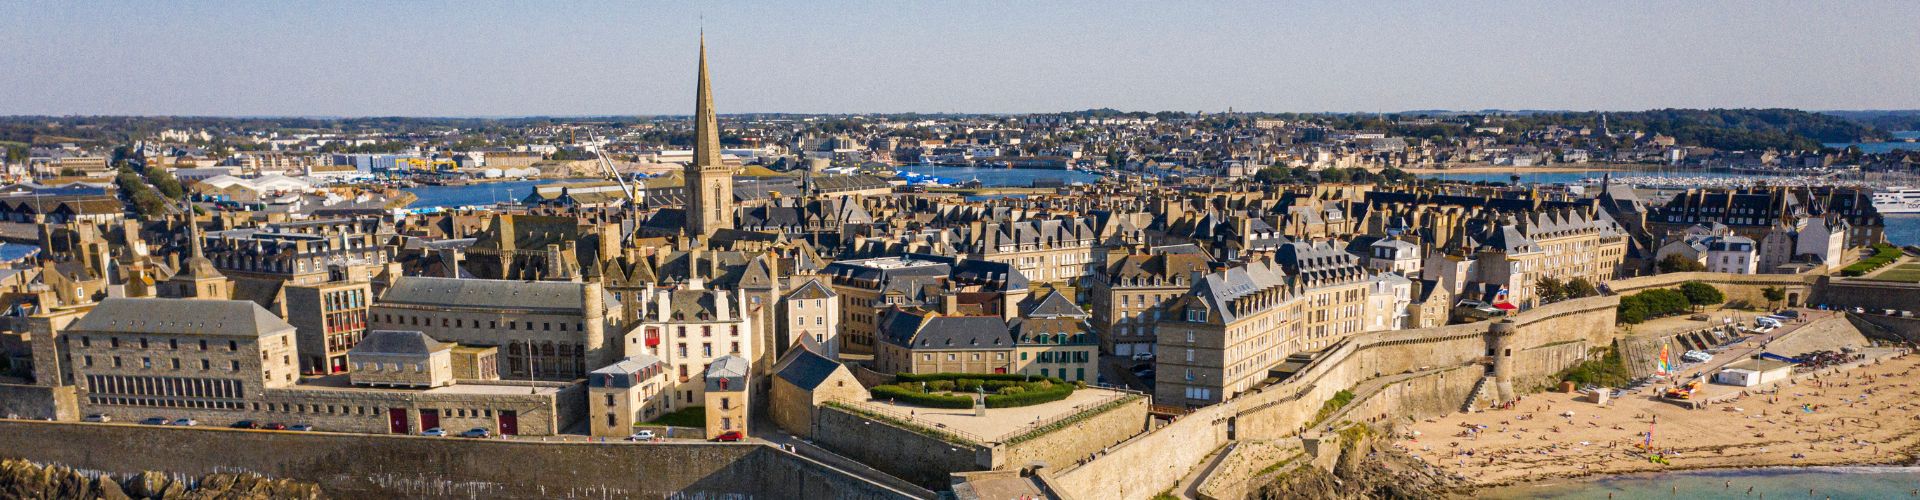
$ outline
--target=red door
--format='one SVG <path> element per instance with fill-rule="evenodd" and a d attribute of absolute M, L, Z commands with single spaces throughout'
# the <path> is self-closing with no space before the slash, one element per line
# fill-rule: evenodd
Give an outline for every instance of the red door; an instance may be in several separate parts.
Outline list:
<path fill-rule="evenodd" d="M 510 410 L 503 410 L 499 412 L 498 423 L 500 435 L 518 435 L 517 422 L 517 412 Z"/>
<path fill-rule="evenodd" d="M 390 432 L 396 434 L 406 434 L 410 432 L 408 421 L 407 411 L 402 408 L 393 408 L 389 410 Z"/>
<path fill-rule="evenodd" d="M 424 429 L 431 429 L 440 427 L 439 420 L 440 416 L 437 409 L 421 409 L 421 427 Z"/>

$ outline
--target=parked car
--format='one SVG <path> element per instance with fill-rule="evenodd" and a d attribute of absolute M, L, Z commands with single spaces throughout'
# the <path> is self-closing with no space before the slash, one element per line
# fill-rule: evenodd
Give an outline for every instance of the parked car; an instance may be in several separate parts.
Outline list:
<path fill-rule="evenodd" d="M 1774 314 L 1776 315 L 1788 318 L 1798 318 L 1801 314 L 1796 310 L 1792 310 L 1782 310 Z"/>
<path fill-rule="evenodd" d="M 1706 352 L 1697 350 L 1691 350 L 1682 354 L 1682 360 L 1698 363 L 1703 363 L 1712 360 L 1712 355 Z"/>
<path fill-rule="evenodd" d="M 163 417 L 152 417 L 141 420 L 140 425 L 168 425 L 169 420 Z"/>
<path fill-rule="evenodd" d="M 198 426 L 198 421 L 190 418 L 180 418 L 172 421 L 169 425 L 178 426 Z"/>
<path fill-rule="evenodd" d="M 269 423 L 262 425 L 261 429 L 272 430 L 286 430 L 287 426 L 283 424 L 279 423 Z"/>
<path fill-rule="evenodd" d="M 313 431 L 314 427 L 310 425 L 306 424 L 297 424 L 289 427 L 285 430 L 294 431 L 301 431 L 299 432 Z"/>
<path fill-rule="evenodd" d="M 485 428 L 474 428 L 463 432 L 459 435 L 462 437 L 471 438 L 488 438 L 492 436 L 491 431 Z"/>
<path fill-rule="evenodd" d="M 230 425 L 230 428 L 241 429 L 258 429 L 260 425 L 255 422 L 250 420 L 241 420 Z"/>
<path fill-rule="evenodd" d="M 424 436 L 429 436 L 442 437 L 447 436 L 447 432 L 442 428 L 436 427 L 425 430 L 420 434 Z"/>
<path fill-rule="evenodd" d="M 111 422 L 111 417 L 105 414 L 95 413 L 97 414 L 90 414 L 83 417 L 83 421 L 87 422 L 104 423 Z"/>
<path fill-rule="evenodd" d="M 1132 360 L 1141 361 L 1148 361 L 1154 359 L 1154 354 L 1150 352 L 1140 352 L 1132 355 L 1131 358 Z"/>
<path fill-rule="evenodd" d="M 742 441 L 745 437 L 743 433 L 739 431 L 727 431 L 715 437 L 713 441 L 722 442 L 735 442 Z"/>
<path fill-rule="evenodd" d="M 656 438 L 654 431 L 650 430 L 642 430 L 630 435 L 627 439 L 630 441 L 650 441 Z"/>

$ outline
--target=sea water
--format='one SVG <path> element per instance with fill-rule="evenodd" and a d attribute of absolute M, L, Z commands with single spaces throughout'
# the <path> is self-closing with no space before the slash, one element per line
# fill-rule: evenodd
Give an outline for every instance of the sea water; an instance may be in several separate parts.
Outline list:
<path fill-rule="evenodd" d="M 536 180 L 487 182 L 456 186 L 443 186 L 429 185 L 402 189 L 418 197 L 408 208 L 455 207 L 478 205 L 489 205 L 499 202 L 517 202 L 532 194 L 534 186 L 556 182 L 579 181 L 578 179 L 540 179 Z"/>
<path fill-rule="evenodd" d="M 1659 498 L 1755 500 L 1762 497 L 1772 499 L 1885 499 L 1918 498 L 1915 491 L 1920 489 L 1920 467 L 1876 466 L 1853 467 L 1790 467 L 1707 470 L 1609 476 L 1584 480 L 1542 482 L 1491 489 L 1473 493 L 1472 498 L 1505 499 L 1642 499 Z"/>

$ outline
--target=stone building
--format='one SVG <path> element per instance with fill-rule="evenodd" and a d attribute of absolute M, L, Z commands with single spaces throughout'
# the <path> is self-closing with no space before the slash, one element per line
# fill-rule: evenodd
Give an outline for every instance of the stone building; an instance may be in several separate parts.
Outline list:
<path fill-rule="evenodd" d="M 886 313 L 886 323 L 881 332 L 882 340 L 874 357 L 876 370 L 886 373 L 1017 373 L 1014 342 L 1009 334 L 1006 321 L 998 316 L 945 316 L 937 312 L 917 310 L 894 310 Z"/>
<path fill-rule="evenodd" d="M 828 277 L 841 300 L 842 353 L 871 354 L 877 352 L 877 336 L 886 310 L 936 305 L 944 293 L 983 293 L 993 296 L 993 310 L 1005 318 L 1017 312 L 1017 305 L 1029 296 L 1029 282 L 1023 273 L 1009 264 L 920 254 L 908 254 L 903 256 L 834 261 L 821 272 Z"/>
<path fill-rule="evenodd" d="M 1099 342 L 1087 326 L 1089 315 L 1059 291 L 1053 291 L 1024 308 L 1020 316 L 1008 320 L 1007 329 L 1015 344 L 1015 372 L 1043 377 L 1056 377 L 1071 382 L 1097 382 L 1099 371 Z"/>
<path fill-rule="evenodd" d="M 121 414 L 165 411 L 188 415 L 243 411 L 263 397 L 267 389 L 290 387 L 298 376 L 294 327 L 251 302 L 226 300 L 106 299 L 64 330 L 69 358 L 82 412 Z"/>
<path fill-rule="evenodd" d="M 865 399 L 868 393 L 848 368 L 823 353 L 816 352 L 811 341 L 802 341 L 786 354 L 775 367 L 773 384 L 769 392 L 769 413 L 773 422 L 788 433 L 804 438 L 812 436 L 814 416 L 818 408 L 829 401 L 857 401 Z"/>
<path fill-rule="evenodd" d="M 1162 252 L 1109 257 L 1107 265 L 1086 280 L 1091 306 L 1091 327 L 1100 342 L 1102 353 L 1121 356 L 1151 353 L 1156 340 L 1153 327 L 1162 317 L 1164 303 L 1183 295 L 1192 287 L 1192 279 L 1210 270 L 1206 255 L 1197 253 L 1175 253 Z"/>
<path fill-rule="evenodd" d="M 592 407 L 588 412 L 591 436 L 615 438 L 631 435 L 635 424 L 653 420 L 668 412 L 665 391 L 668 384 L 666 365 L 658 358 L 650 354 L 640 354 L 588 373 L 588 404 Z"/>
<path fill-rule="evenodd" d="M 749 404 L 748 375 L 750 367 L 745 358 L 731 355 L 721 357 L 708 366 L 703 376 L 706 426 L 706 439 L 713 439 L 730 432 L 737 432 L 743 435 L 748 433 L 748 412 Z"/>
<path fill-rule="evenodd" d="M 502 347 L 505 362 L 499 367 L 501 379 L 572 380 L 585 376 L 589 366 L 604 366 L 623 356 L 620 348 L 607 344 L 619 341 L 618 326 L 623 323 L 618 303 L 596 283 L 462 279 L 408 276 L 395 279 L 368 311 L 369 329 L 419 330 L 436 339 L 466 345 Z"/>
<path fill-rule="evenodd" d="M 349 351 L 347 361 L 352 367 L 350 379 L 354 385 L 370 386 L 428 388 L 450 385 L 454 382 L 452 355 L 453 345 L 437 341 L 419 331 L 375 330 L 367 334 L 363 341 Z"/>
<path fill-rule="evenodd" d="M 623 352 L 628 356 L 650 354 L 661 359 L 669 371 L 666 390 L 669 411 L 698 405 L 705 400 L 700 375 L 718 360 L 728 357 L 750 358 L 755 355 L 752 341 L 755 331 L 749 317 L 743 315 L 742 305 L 747 302 L 745 292 L 707 289 L 699 279 L 678 288 L 648 288 L 642 293 L 629 296 L 631 300 L 643 301 L 646 305 L 636 325 L 623 336 Z"/>
<path fill-rule="evenodd" d="M 820 347 L 820 354 L 832 359 L 838 359 L 840 348 L 840 302 L 837 294 L 819 279 L 808 278 L 783 297 L 780 303 L 780 335 L 777 343 L 781 350 L 779 355 L 799 344 L 802 339 L 808 339 Z"/>
<path fill-rule="evenodd" d="M 297 328 L 297 336 L 301 355 L 300 362 L 302 374 L 333 374 L 348 371 L 347 355 L 366 333 L 372 294 L 369 282 L 331 281 L 317 284 L 289 285 L 283 288 L 282 308 L 285 312 L 284 317 Z"/>
<path fill-rule="evenodd" d="M 1196 282 L 1190 293 L 1167 305 L 1168 316 L 1158 324 L 1155 399 L 1158 404 L 1200 406 L 1225 401 L 1266 378 L 1268 367 L 1281 362 L 1302 346 L 1304 317 L 1308 313 L 1307 300 L 1296 300 L 1297 293 L 1289 284 L 1285 271 L 1278 265 L 1259 260 L 1207 275 Z"/>

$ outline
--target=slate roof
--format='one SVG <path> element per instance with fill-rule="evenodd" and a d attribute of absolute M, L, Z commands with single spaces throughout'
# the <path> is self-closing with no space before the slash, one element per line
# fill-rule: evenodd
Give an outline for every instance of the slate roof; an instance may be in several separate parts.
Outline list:
<path fill-rule="evenodd" d="M 1024 316 L 1032 318 L 1085 318 L 1089 316 L 1087 312 L 1083 310 L 1058 290 L 1054 290 L 1043 297 L 1026 310 Z"/>
<path fill-rule="evenodd" d="M 881 334 L 885 340 L 901 347 L 947 350 L 998 349 L 1010 348 L 1013 344 L 1006 323 L 996 316 L 927 316 L 899 311 L 889 312 Z"/>
<path fill-rule="evenodd" d="M 293 330 L 293 326 L 251 301 L 139 298 L 108 298 L 67 328 L 73 331 L 112 332 L 196 336 L 200 335 L 253 337 Z"/>
<path fill-rule="evenodd" d="M 589 372 L 591 374 L 631 374 L 639 372 L 650 366 L 660 365 L 662 361 L 654 355 L 646 353 L 642 353 Z"/>
<path fill-rule="evenodd" d="M 805 348 L 796 348 L 780 365 L 775 367 L 775 375 L 804 390 L 814 390 L 843 365 Z"/>
<path fill-rule="evenodd" d="M 499 280 L 406 276 L 397 279 L 380 299 L 381 303 L 455 307 L 506 309 L 539 309 L 579 311 L 583 309 L 582 292 L 583 284 L 567 282 Z M 615 307 L 610 295 L 606 303 L 607 307 Z"/>
<path fill-rule="evenodd" d="M 424 356 L 442 350 L 451 349 L 455 344 L 440 342 L 420 331 L 402 330 L 374 330 L 367 333 L 357 345 L 349 351 L 349 355 L 391 355 Z"/>

